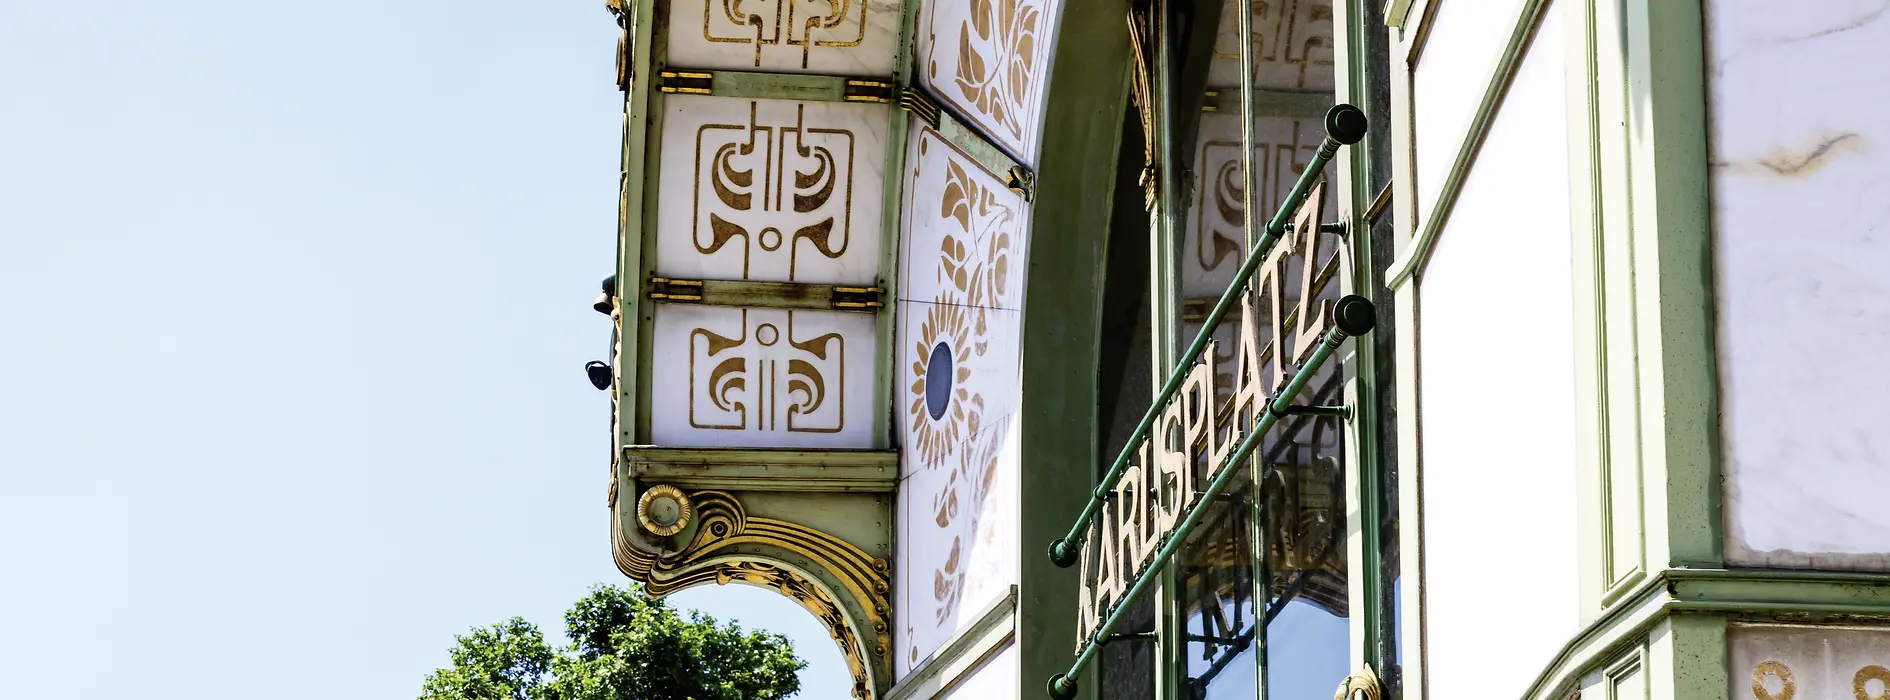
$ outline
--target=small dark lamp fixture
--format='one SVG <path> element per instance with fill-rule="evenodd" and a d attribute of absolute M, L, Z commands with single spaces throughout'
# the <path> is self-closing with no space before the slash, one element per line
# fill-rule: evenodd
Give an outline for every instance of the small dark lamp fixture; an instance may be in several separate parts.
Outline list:
<path fill-rule="evenodd" d="M 611 365 L 599 361 L 591 361 L 585 364 L 585 371 L 590 382 L 597 390 L 606 390 L 610 388 L 613 382 Z"/>
<path fill-rule="evenodd" d="M 601 285 L 601 293 L 593 305 L 593 309 L 604 315 L 610 315 L 613 309 L 617 276 L 613 275 L 604 279 Z"/>

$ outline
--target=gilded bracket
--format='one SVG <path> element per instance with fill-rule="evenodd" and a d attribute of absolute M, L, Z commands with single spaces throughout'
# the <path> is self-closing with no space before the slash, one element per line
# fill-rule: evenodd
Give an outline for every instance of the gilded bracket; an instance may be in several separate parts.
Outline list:
<path fill-rule="evenodd" d="M 870 698 L 890 684 L 891 646 L 890 574 L 888 560 L 822 529 L 750 513 L 749 501 L 767 509 L 770 499 L 795 498 L 853 499 L 852 510 L 864 499 L 877 509 L 887 499 L 877 494 L 778 495 L 758 492 L 736 493 L 712 490 L 686 491 L 669 484 L 644 485 L 637 497 L 616 501 L 612 535 L 613 555 L 621 572 L 642 584 L 650 595 L 659 596 L 696 585 L 739 583 L 772 589 L 796 601 L 823 623 L 847 660 L 854 679 L 853 697 Z M 773 504 L 781 510 L 804 511 L 805 505 Z M 873 549 L 885 549 L 881 543 L 871 542 Z"/>

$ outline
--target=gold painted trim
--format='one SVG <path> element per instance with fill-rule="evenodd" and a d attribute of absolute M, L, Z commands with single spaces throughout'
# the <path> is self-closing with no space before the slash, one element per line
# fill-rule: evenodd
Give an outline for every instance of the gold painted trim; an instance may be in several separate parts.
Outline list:
<path fill-rule="evenodd" d="M 639 523 L 647 532 L 659 537 L 667 537 L 675 535 L 687 527 L 693 516 L 693 505 L 687 495 L 674 486 L 665 484 L 651 487 L 639 497 L 636 507 L 636 516 Z M 678 506 L 678 514 L 674 522 L 665 525 L 656 523 L 651 516 L 651 505 L 658 498 L 667 498 L 676 502 Z"/>
<path fill-rule="evenodd" d="M 869 699 L 874 688 L 867 653 L 889 672 L 892 667 L 889 563 L 825 532 L 786 521 L 749 516 L 740 501 L 727 491 L 698 491 L 688 497 L 695 503 L 693 527 L 685 528 L 687 543 L 675 546 L 683 534 L 657 542 L 660 552 L 646 552 L 631 542 L 621 526 L 611 528 L 613 556 L 621 573 L 643 584 L 647 594 L 658 597 L 710 581 L 723 584 L 734 581 L 775 588 L 800 602 L 826 624 L 854 672 L 854 698 Z M 757 547 L 775 548 L 790 556 L 808 560 L 841 587 L 830 594 L 820 585 L 757 553 Z M 871 651 L 865 650 L 863 631 L 855 628 L 837 597 L 844 595 L 858 605 L 871 629 Z"/>

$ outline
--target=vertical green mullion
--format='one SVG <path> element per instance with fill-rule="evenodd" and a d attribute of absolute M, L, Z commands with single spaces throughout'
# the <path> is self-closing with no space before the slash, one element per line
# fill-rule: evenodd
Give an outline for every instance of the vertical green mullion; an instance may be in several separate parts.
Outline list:
<path fill-rule="evenodd" d="M 1356 517 L 1358 525 L 1349 541 L 1355 619 L 1352 667 L 1370 665 L 1376 670 L 1386 643 L 1385 622 L 1380 614 L 1381 602 L 1391 588 L 1384 575 L 1382 533 L 1384 467 L 1378 447 L 1382 438 L 1377 413 L 1378 384 L 1375 342 L 1354 342 L 1355 361 L 1346 364 L 1356 372 L 1347 386 L 1347 402 L 1351 407 L 1351 458 L 1347 460 L 1348 517 Z M 1363 218 L 1371 203 L 1374 174 L 1370 155 L 1379 137 L 1376 130 L 1368 130 L 1363 146 L 1350 148 L 1340 168 L 1342 219 L 1347 222 L 1351 246 L 1353 292 L 1374 296 L 1377 281 L 1372 266 L 1373 255 L 1371 227 Z M 1367 76 L 1373 67 L 1366 64 L 1365 45 L 1369 13 L 1364 4 L 1375 0 L 1351 0 L 1336 7 L 1342 32 L 1336 45 L 1345 61 L 1336 102 L 1361 105 L 1368 115 L 1374 113 Z"/>
<path fill-rule="evenodd" d="M 904 164 L 909 118 L 897 101 L 897 92 L 909 89 L 912 83 L 911 70 L 914 59 L 914 38 L 919 0 L 907 0 L 903 3 L 900 34 L 892 79 L 896 86 L 895 99 L 890 108 L 884 175 L 881 239 L 878 285 L 887 291 L 882 297 L 889 301 L 876 313 L 875 410 L 873 416 L 873 446 L 877 449 L 893 448 L 893 396 L 899 299 L 898 284 L 903 204 Z"/>
<path fill-rule="evenodd" d="M 1173 109 L 1174 57 L 1175 48 L 1172 30 L 1173 0 L 1155 0 L 1151 13 L 1154 24 L 1156 55 L 1150 83 L 1157 158 L 1158 197 L 1155 214 L 1151 219 L 1150 292 L 1154 368 L 1174 367 L 1178 354 L 1179 290 L 1175 259 L 1178 194 L 1176 139 Z M 1176 564 L 1167 561 L 1163 567 L 1155 598 L 1158 635 L 1155 678 L 1157 695 L 1164 700 L 1179 700 L 1185 673 L 1186 623 L 1181 575 Z M 1152 376 L 1155 392 L 1165 377 Z"/>
<path fill-rule="evenodd" d="M 643 191 L 640 201 L 641 219 L 638 240 L 640 266 L 631 291 L 632 296 L 642 296 L 645 282 L 655 272 L 657 240 L 656 221 L 660 204 L 659 192 L 661 177 L 641 177 Z M 647 92 L 648 101 L 642 170 L 646 173 L 660 173 L 664 92 Z M 652 395 L 650 391 L 641 391 L 632 399 L 637 402 L 635 432 L 638 444 L 651 442 Z M 665 35 L 652 32 L 648 74 L 655 75 L 666 68 L 667 40 Z M 654 357 L 653 343 L 643 343 L 638 366 L 638 386 L 651 386 Z M 655 304 L 642 304 L 637 318 L 639 335 L 652 338 Z"/>
<path fill-rule="evenodd" d="M 1243 229 L 1243 250 L 1251 250 L 1260 237 L 1261 220 L 1258 214 L 1258 188 L 1254 151 L 1256 147 L 1255 119 L 1254 50 L 1252 38 L 1252 7 L 1245 2 L 1235 6 L 1241 72 L 1240 83 L 1240 126 Z M 1264 483 L 1264 460 L 1256 455 L 1249 464 L 1253 486 L 1249 517 L 1251 557 L 1254 563 L 1252 599 L 1255 629 L 1253 641 L 1255 677 L 1255 699 L 1267 700 L 1268 636 L 1266 614 L 1270 604 L 1270 574 L 1267 557 L 1267 539 L 1266 514 L 1260 486 Z"/>
<path fill-rule="evenodd" d="M 637 444 L 647 432 L 647 404 L 638 398 L 648 379 L 648 358 L 640 338 L 650 331 L 647 322 L 651 305 L 642 295 L 644 272 L 649 261 L 643 241 L 648 219 L 644 205 L 653 184 L 644 176 L 655 155 L 648 135 L 657 127 L 652 125 L 651 82 L 657 71 L 651 58 L 653 51 L 654 0 L 636 0 L 627 19 L 630 56 L 625 59 L 630 82 L 626 93 L 625 145 L 622 151 L 617 276 L 617 294 L 621 311 L 617 353 L 618 420 L 617 445 Z"/>

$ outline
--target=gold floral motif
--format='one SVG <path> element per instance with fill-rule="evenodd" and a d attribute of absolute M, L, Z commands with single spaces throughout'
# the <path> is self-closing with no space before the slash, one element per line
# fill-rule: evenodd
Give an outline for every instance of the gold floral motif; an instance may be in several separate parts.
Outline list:
<path fill-rule="evenodd" d="M 977 432 L 984 402 L 983 397 L 970 392 L 966 384 L 972 373 L 968 364 L 972 349 L 965 307 L 940 302 L 931 306 L 914 342 L 914 360 L 910 366 L 912 377 L 908 415 L 910 447 L 924 467 L 936 467 L 956 449 L 964 434 Z M 933 386 L 938 382 L 946 383 L 945 387 Z"/>
<path fill-rule="evenodd" d="M 939 528 L 955 532 L 946 560 L 934 572 L 935 617 L 939 624 L 948 624 L 954 619 L 962 600 L 970 557 L 968 550 L 974 546 L 968 541 L 979 536 L 978 527 L 987 500 L 993 492 L 998 474 L 998 463 L 1003 441 L 1008 435 L 1008 416 L 1001 419 L 969 450 L 962 451 L 958 467 L 949 475 L 946 487 L 934 497 L 935 523 Z"/>
<path fill-rule="evenodd" d="M 1041 66 L 1039 33 L 1044 30 L 1042 2 L 1030 0 L 967 0 L 969 16 L 957 26 L 958 60 L 951 77 L 951 89 L 946 90 L 946 98 L 968 111 L 988 117 L 988 127 L 1001 133 L 1014 145 L 1026 137 L 1028 115 L 1034 111 L 1035 86 Z M 936 46 L 938 28 L 935 20 L 926 41 Z M 939 67 L 935 61 L 929 66 L 929 75 L 935 82 L 939 77 Z M 934 3 L 934 15 L 940 3 Z"/>
<path fill-rule="evenodd" d="M 638 500 L 636 507 L 636 515 L 639 523 L 647 532 L 659 537 L 673 536 L 686 528 L 693 514 L 693 507 L 689 499 L 681 490 L 669 485 L 659 485 L 648 488 Z M 673 503 L 676 511 L 674 518 L 667 522 L 659 522 L 655 516 L 654 509 L 658 500 L 667 500 Z"/>
<path fill-rule="evenodd" d="M 914 619 L 931 618 L 925 626 L 950 628 L 963 606 L 969 571 L 980 560 L 977 553 L 990 533 L 981 530 L 980 519 L 999 480 L 999 459 L 1009 419 L 985 392 L 1014 390 L 1014 386 L 970 384 L 972 377 L 1014 377 L 1016 356 L 993 348 L 1001 330 L 994 322 L 1014 300 L 1013 250 L 1021 220 L 1014 195 L 998 178 L 927 132 L 920 140 L 921 170 L 944 175 L 937 198 L 912 210 L 938 237 L 914 250 L 910 279 L 924 281 L 930 268 L 932 302 L 922 317 L 916 315 L 903 342 L 913 356 L 908 363 L 906 453 L 911 469 L 943 470 L 926 495 L 914 494 L 913 513 L 930 515 L 912 518 L 915 527 L 938 528 L 922 540 L 941 545 L 924 553 L 909 572 Z M 915 659 L 920 650 L 913 641 L 904 654 Z M 909 626 L 906 639 L 915 639 Z"/>

